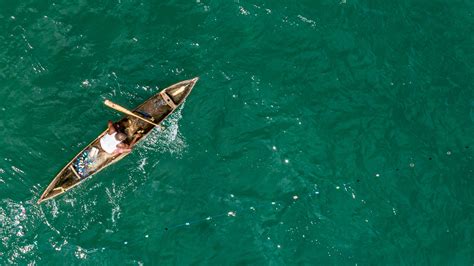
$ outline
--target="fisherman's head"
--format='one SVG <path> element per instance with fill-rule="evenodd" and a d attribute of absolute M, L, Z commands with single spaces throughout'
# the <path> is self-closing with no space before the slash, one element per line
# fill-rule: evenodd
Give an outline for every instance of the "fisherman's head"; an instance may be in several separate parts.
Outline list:
<path fill-rule="evenodd" d="M 115 137 L 116 139 L 116 140 L 120 141 L 124 141 L 127 137 L 126 134 L 122 133 L 117 133 Z"/>

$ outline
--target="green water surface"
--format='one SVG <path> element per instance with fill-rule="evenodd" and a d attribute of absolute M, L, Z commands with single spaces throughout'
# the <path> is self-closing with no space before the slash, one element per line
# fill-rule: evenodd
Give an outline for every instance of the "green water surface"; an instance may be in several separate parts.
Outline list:
<path fill-rule="evenodd" d="M 409 0 L 391 1 L 327 0 L 270 1 L 256 0 L 137 1 L 127 0 L 99 1 L 0 1 L 0 264 L 29 265 L 473 265 L 474 261 L 474 77 L 474 1 Z M 38 206 L 36 201 L 56 173 L 77 153 L 105 128 L 107 119 L 117 120 L 122 116 L 101 104 L 105 98 L 132 108 L 168 85 L 197 76 L 201 78 L 183 107 L 166 121 L 167 131 L 154 133 L 125 159 L 97 175 L 64 196 Z"/>

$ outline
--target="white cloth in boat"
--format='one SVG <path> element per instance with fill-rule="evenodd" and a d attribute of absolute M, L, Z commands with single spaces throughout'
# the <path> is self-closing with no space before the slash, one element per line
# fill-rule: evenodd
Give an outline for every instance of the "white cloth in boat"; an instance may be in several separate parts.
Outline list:
<path fill-rule="evenodd" d="M 117 133 L 116 132 L 110 135 L 107 133 L 100 139 L 100 143 L 103 150 L 108 153 L 111 154 L 114 152 L 117 147 L 118 144 L 122 142 L 118 140 L 115 137 Z"/>

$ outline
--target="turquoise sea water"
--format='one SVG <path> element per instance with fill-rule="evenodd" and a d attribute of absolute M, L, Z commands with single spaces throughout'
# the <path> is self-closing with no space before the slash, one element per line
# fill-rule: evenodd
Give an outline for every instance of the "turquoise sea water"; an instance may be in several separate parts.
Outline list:
<path fill-rule="evenodd" d="M 0 0 L 0 264 L 43 265 L 347 265 L 472 265 L 474 261 L 474 85 L 474 1 L 409 0 L 391 1 L 331 0 L 315 1 L 230 1 L 208 0 L 186 1 L 16 1 Z M 102 104 L 104 98 L 132 108 L 168 85 L 197 76 L 201 78 L 183 107 L 166 121 L 167 131 L 154 133 L 127 157 L 64 196 L 38 206 L 35 202 L 56 173 L 78 152 L 106 127 L 106 121 L 122 117 Z"/>

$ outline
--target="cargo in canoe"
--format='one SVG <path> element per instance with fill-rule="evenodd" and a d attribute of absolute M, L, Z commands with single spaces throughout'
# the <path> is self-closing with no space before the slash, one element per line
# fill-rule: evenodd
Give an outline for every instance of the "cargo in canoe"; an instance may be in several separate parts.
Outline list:
<path fill-rule="evenodd" d="M 100 143 L 100 139 L 108 131 L 106 130 L 80 152 L 59 172 L 40 197 L 37 203 L 40 203 L 58 196 L 70 190 L 112 164 L 117 162 L 125 157 L 128 153 L 113 156 L 102 150 Z M 166 88 L 150 98 L 133 110 L 133 113 L 152 121 L 158 125 L 182 104 L 193 88 L 199 78 L 183 81 Z M 137 140 L 137 143 L 144 139 L 152 130 L 156 126 L 140 119 L 127 115 L 117 122 L 115 124 L 117 128 L 128 136 L 124 143 L 130 142 L 137 132 L 142 136 Z"/>

